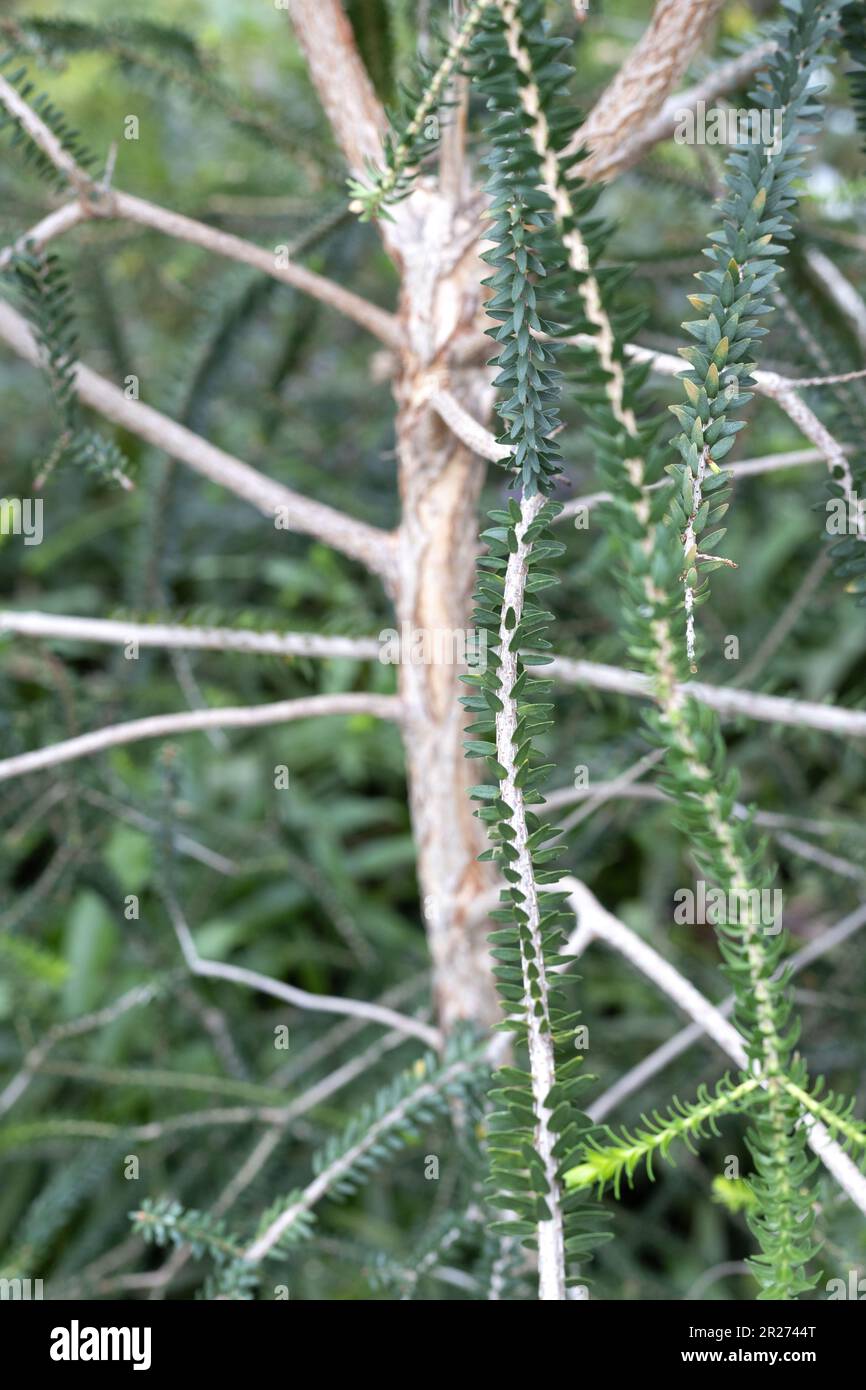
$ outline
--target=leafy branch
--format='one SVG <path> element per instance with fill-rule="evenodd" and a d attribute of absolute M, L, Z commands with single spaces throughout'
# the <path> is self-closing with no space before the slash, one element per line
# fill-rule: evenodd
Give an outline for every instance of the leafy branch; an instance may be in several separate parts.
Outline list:
<path fill-rule="evenodd" d="M 806 151 L 801 138 L 818 130 L 821 109 L 813 79 L 835 21 L 836 0 L 786 0 L 787 21 L 778 32 L 779 41 L 749 98 L 762 120 L 759 140 L 752 130 L 734 149 L 726 162 L 725 195 L 718 204 L 723 226 L 713 233 L 705 253 L 716 268 L 696 274 L 707 292 L 688 296 L 702 317 L 682 324 L 697 344 L 679 351 L 690 367 L 682 377 L 686 403 L 670 407 L 683 429 L 674 440 L 683 461 L 668 468 L 676 483 L 670 510 L 683 542 L 687 659 L 692 672 L 696 671 L 694 608 L 709 595 L 701 575 L 729 562 L 712 553 L 727 532 L 718 524 L 728 511 L 729 475 L 720 473 L 719 464 L 732 448 L 745 421 L 730 418 L 752 399 L 749 354 L 756 340 L 768 333 L 759 321 L 772 311 L 768 294 L 781 270 L 780 259 L 792 234 L 793 185 L 802 168 Z"/>
<path fill-rule="evenodd" d="M 76 386 L 76 365 L 78 353 L 78 335 L 71 287 L 62 263 L 56 254 L 32 247 L 15 253 L 4 275 L 21 298 L 35 332 L 42 366 L 49 385 L 60 432 L 48 456 L 39 469 L 37 482 L 39 486 L 62 462 L 92 471 L 128 490 L 132 487 L 129 475 L 129 462 L 113 440 L 82 425 Z"/>
<path fill-rule="evenodd" d="M 712 1094 L 706 1086 L 699 1087 L 697 1101 L 687 1105 L 674 1098 L 670 1110 L 664 1115 L 654 1110 L 652 1117 L 643 1116 L 635 1130 L 623 1129 L 618 1136 L 607 1126 L 604 1132 L 611 1142 L 605 1143 L 594 1137 L 586 1140 L 582 1162 L 565 1173 L 564 1178 L 567 1188 L 575 1189 L 597 1186 L 599 1194 L 608 1183 L 613 1183 L 615 1196 L 619 1198 L 623 1176 L 632 1187 L 634 1173 L 643 1162 L 646 1166 L 648 1178 L 653 1179 L 653 1161 L 656 1154 L 669 1161 L 669 1150 L 675 1142 L 683 1141 L 692 1153 L 697 1153 L 695 1140 L 711 1134 L 718 1136 L 717 1122 L 723 1115 L 742 1112 L 753 1102 L 761 1081 L 754 1077 L 736 1084 L 727 1075 Z"/>
<path fill-rule="evenodd" d="M 405 118 L 401 121 L 393 114 L 391 124 L 400 134 L 386 133 L 383 150 L 384 168 L 368 167 L 368 181 L 352 179 L 349 184 L 351 210 L 359 214 L 362 222 L 383 214 L 387 206 L 407 196 L 411 190 L 422 160 L 435 146 L 439 132 L 439 119 L 435 114 L 444 103 L 448 86 L 463 60 L 485 10 L 493 0 L 473 0 L 456 34 L 447 44 L 438 64 L 420 64 L 419 90 L 404 88 Z"/>

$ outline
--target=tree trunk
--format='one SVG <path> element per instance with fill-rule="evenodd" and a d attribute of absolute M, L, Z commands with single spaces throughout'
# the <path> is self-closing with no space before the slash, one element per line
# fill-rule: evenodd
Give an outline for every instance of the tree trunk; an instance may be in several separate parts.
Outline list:
<path fill-rule="evenodd" d="M 485 468 L 452 434 L 428 404 L 432 390 L 444 384 L 479 421 L 486 418 L 492 405 L 492 390 L 484 368 L 448 372 L 452 349 L 461 336 L 477 331 L 483 269 L 477 251 L 479 202 L 457 211 L 454 204 L 425 189 L 412 194 L 412 214 L 417 216 L 417 241 L 407 253 L 404 240 L 402 318 L 409 346 L 401 356 L 395 387 L 402 522 L 399 534 L 397 615 L 400 631 L 427 635 L 420 661 L 404 651 L 400 674 L 401 694 L 406 706 L 405 735 L 411 811 L 417 847 L 419 884 L 434 973 L 434 991 L 443 1028 L 465 1018 L 490 1026 L 500 1015 L 486 942 L 488 922 L 472 909 L 494 881 L 492 871 L 476 857 L 487 846 L 483 825 L 473 817 L 467 788 L 480 778 L 463 754 L 465 714 L 457 699 L 469 689 L 458 679 L 467 666 L 448 657 L 470 638 L 470 616 L 479 523 L 478 504 Z"/>

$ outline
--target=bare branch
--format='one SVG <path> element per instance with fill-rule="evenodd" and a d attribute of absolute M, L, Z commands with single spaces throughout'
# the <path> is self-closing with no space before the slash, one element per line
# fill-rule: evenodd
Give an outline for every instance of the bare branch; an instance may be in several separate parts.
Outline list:
<path fill-rule="evenodd" d="M 99 809 L 106 810 L 114 817 L 145 831 L 151 835 L 162 832 L 162 825 L 158 820 L 130 806 L 93 788 L 80 787 L 77 792 L 83 799 Z M 175 831 L 172 836 L 173 848 L 177 853 L 196 860 L 223 876 L 232 877 L 241 873 L 241 866 L 237 863 L 203 845 L 184 833 Z M 55 784 L 62 797 L 67 793 L 62 783 Z"/>
<path fill-rule="evenodd" d="M 825 454 L 819 448 L 787 451 L 746 459 L 727 465 L 735 480 L 742 477 L 759 475 L 789 468 L 825 462 Z M 588 511 L 603 502 L 612 501 L 612 495 L 605 490 L 570 499 L 564 503 L 562 510 L 555 519 L 555 523 L 561 523 L 583 511 Z M 671 486 L 670 478 L 666 478 L 649 485 L 645 491 L 650 492 Z"/>
<path fill-rule="evenodd" d="M 824 460 L 832 470 L 839 469 L 838 477 L 850 498 L 855 495 L 852 475 L 846 457 L 848 449 L 837 441 L 809 407 L 800 399 L 797 392 L 810 386 L 857 379 L 865 373 L 858 369 L 838 377 L 793 379 L 768 371 L 754 370 L 751 375 L 757 390 L 775 401 L 799 430 L 817 447 L 817 451 L 796 451 L 730 465 L 734 472 L 744 476 L 796 464 Z M 440 390 L 432 395 L 431 402 L 443 420 L 463 442 L 481 456 L 497 462 L 512 452 L 462 408 L 447 390 Z M 630 343 L 625 346 L 626 355 L 639 363 L 649 363 L 652 371 L 660 376 L 675 376 L 687 370 L 687 364 L 679 356 Z M 575 514 L 581 506 L 591 506 L 610 499 L 610 493 L 600 492 L 567 503 L 559 519 Z M 473 360 L 489 350 L 489 339 L 479 335 L 463 344 L 462 361 Z M 598 343 L 593 335 L 584 333 L 557 340 L 568 345 L 595 350 Z M 664 479 L 650 488 L 669 486 L 669 481 Z"/>
<path fill-rule="evenodd" d="M 400 720 L 402 706 L 398 697 L 363 693 L 346 693 L 329 695 L 319 695 L 258 706 L 201 709 L 173 714 L 151 716 L 96 730 L 37 750 L 0 761 L 0 781 L 5 781 L 128 743 L 214 728 L 248 728 L 279 724 L 314 716 L 366 714 L 385 720 Z"/>
<path fill-rule="evenodd" d="M 845 736 L 866 737 L 866 711 L 841 709 L 835 706 L 689 681 L 677 687 L 681 692 L 718 711 L 722 716 L 743 717 L 795 727 L 811 728 Z M 642 674 L 617 667 L 557 656 L 547 669 L 549 674 L 567 684 L 585 684 L 591 687 L 632 696 L 650 698 L 649 681 Z"/>
<path fill-rule="evenodd" d="M 333 508 L 307 498 L 264 475 L 143 402 L 129 399 L 120 389 L 84 365 L 77 364 L 76 389 L 81 401 L 109 419 L 241 497 L 287 530 L 312 535 L 365 565 L 391 585 L 394 567 L 394 543 L 390 534 L 351 518 Z M 27 322 L 9 305 L 0 300 L 0 338 L 32 365 L 40 365 L 40 351 Z"/>
<path fill-rule="evenodd" d="M 215 253 L 251 266 L 328 304 L 373 333 L 391 347 L 400 347 L 402 334 L 395 316 L 312 271 L 277 257 L 276 252 L 267 250 L 233 235 L 128 194 L 109 189 L 91 179 L 62 146 L 52 131 L 11 85 L 0 76 L 0 102 L 20 121 L 36 144 L 78 192 L 82 217 L 121 217 L 199 246 Z"/>
<path fill-rule="evenodd" d="M 805 258 L 811 271 L 850 325 L 862 349 L 866 350 L 866 305 L 856 290 L 828 256 L 815 247 L 809 247 L 805 252 Z"/>
<path fill-rule="evenodd" d="M 633 163 L 649 144 L 642 137 L 649 122 L 656 114 L 683 73 L 722 4 L 722 0 L 658 0 L 650 23 L 640 40 L 577 132 L 566 153 L 573 154 L 585 146 L 590 152 L 588 159 L 580 166 L 581 175 L 589 180 L 608 179 L 627 163 Z"/>
<path fill-rule="evenodd" d="M 600 1119 L 623 1100 L 640 1088 L 655 1075 L 684 1052 L 705 1034 L 700 1024 L 691 1023 L 667 1040 L 621 1077 L 594 1104 L 595 1119 Z M 816 937 L 787 960 L 792 976 L 861 929 L 866 922 L 866 905 L 860 905 L 856 910 Z M 717 1008 L 723 1017 L 728 1017 L 733 1009 L 734 995 L 729 995 Z"/>
<path fill-rule="evenodd" d="M 206 250 L 253 267 L 279 281 L 310 295 L 347 316 L 392 348 L 399 348 L 403 341 L 402 331 L 395 316 L 327 278 L 277 255 L 275 250 L 268 250 L 234 235 L 129 194 L 113 191 L 93 207 L 92 215 L 122 218 L 196 245 Z"/>
<path fill-rule="evenodd" d="M 653 757 L 652 753 L 636 763 L 620 777 L 581 787 L 561 787 L 550 792 L 544 802 L 549 809 L 585 802 L 579 812 L 564 819 L 558 839 L 581 821 L 612 799 L 626 799 L 659 802 L 669 801 L 668 795 L 658 786 L 635 782 L 630 779 L 640 775 Z M 797 820 L 774 813 L 754 810 L 736 801 L 733 806 L 734 814 L 742 820 L 753 819 L 755 825 L 771 828 L 778 844 L 796 856 L 817 864 L 829 872 L 859 882 L 866 880 L 866 870 L 846 859 L 829 853 L 785 829 L 789 823 L 821 834 L 822 823 Z"/>
<path fill-rule="evenodd" d="M 760 388 L 777 402 L 797 427 L 821 452 L 833 477 L 844 489 L 852 515 L 856 522 L 856 532 L 858 539 L 866 539 L 866 512 L 863 500 L 858 498 L 854 477 L 844 449 L 821 421 L 795 391 L 795 383 L 771 373 L 754 373 L 761 376 Z"/>
<path fill-rule="evenodd" d="M 845 449 L 835 438 L 798 394 L 798 390 L 809 385 L 811 379 L 805 379 L 801 382 L 775 373 L 756 369 L 750 375 L 758 391 L 774 400 L 788 416 L 792 423 L 817 447 L 834 477 L 842 484 L 849 499 L 856 499 L 856 489 Z M 685 371 L 682 358 L 629 344 L 626 348 L 627 354 L 637 361 L 650 363 L 653 371 L 666 375 L 675 375 Z M 860 504 L 857 508 L 858 533 L 866 536 L 866 517 Z M 846 378 L 853 379 L 859 372 L 844 374 Z"/>
<path fill-rule="evenodd" d="M 5 269 L 16 253 L 22 251 L 30 243 L 40 248 L 59 235 L 86 220 L 87 214 L 81 203 L 76 201 L 64 205 L 50 213 L 0 252 L 0 270 Z"/>
<path fill-rule="evenodd" d="M 252 970 L 226 963 L 205 959 L 199 955 L 184 916 L 172 894 L 165 893 L 166 905 L 186 963 L 192 973 L 197 976 L 223 980 L 253 989 L 304 1010 L 348 1015 L 381 1025 L 401 1033 L 419 1038 L 429 1046 L 438 1049 L 443 1041 L 437 1029 L 421 1021 L 402 1014 L 384 1005 L 351 999 L 310 993 Z"/>
<path fill-rule="evenodd" d="M 735 462 L 729 465 L 729 469 L 735 478 L 758 475 L 770 472 L 817 463 L 825 462 L 824 453 L 818 449 L 804 449 L 800 450 L 783 451 L 775 454 L 760 456 Z"/>
<path fill-rule="evenodd" d="M 493 462 L 500 462 L 513 454 L 513 447 L 498 443 L 492 433 L 477 421 L 457 400 L 449 391 L 442 389 L 434 392 L 430 398 L 430 404 L 443 421 L 461 441 L 473 452 Z"/>
<path fill-rule="evenodd" d="M 346 161 L 354 174 L 364 174 L 368 163 L 379 165 L 382 157 L 382 143 L 387 121 L 357 48 L 352 29 L 339 0 L 288 0 L 289 14 L 312 81 Z"/>
<path fill-rule="evenodd" d="M 145 647 L 196 650 L 217 650 L 256 654 L 367 659 L 379 657 L 383 647 L 376 638 L 356 638 L 305 633 L 258 632 L 238 629 L 210 628 L 83 618 L 46 613 L 0 610 L 0 632 L 13 632 L 28 636 L 97 642 L 112 645 L 125 645 L 132 642 Z"/>

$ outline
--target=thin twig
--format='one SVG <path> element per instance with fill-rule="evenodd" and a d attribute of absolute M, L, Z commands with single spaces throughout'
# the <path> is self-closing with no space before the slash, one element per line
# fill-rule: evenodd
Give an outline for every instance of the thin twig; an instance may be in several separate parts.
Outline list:
<path fill-rule="evenodd" d="M 57 1025 L 50 1029 L 43 1039 L 27 1053 L 22 1068 L 9 1082 L 0 1095 L 0 1115 L 4 1114 L 20 1097 L 29 1086 L 45 1059 L 56 1044 L 69 1038 L 77 1037 L 108 1025 L 134 1007 L 151 1002 L 158 994 L 158 986 L 153 984 L 135 986 L 104 1008 Z"/>
<path fill-rule="evenodd" d="M 716 710 L 723 716 L 748 718 L 770 723 L 779 723 L 794 727 L 812 728 L 845 736 L 866 737 L 866 711 L 842 709 L 836 706 L 691 681 L 676 687 L 679 691 Z M 650 682 L 643 674 L 603 664 L 556 656 L 547 669 L 550 675 L 566 684 L 587 685 L 594 688 L 641 698 L 651 698 Z"/>
<path fill-rule="evenodd" d="M 270 519 L 275 527 L 316 537 L 366 566 L 389 584 L 393 578 L 395 545 L 391 535 L 319 502 L 311 500 L 263 474 L 143 402 L 127 398 L 123 391 L 79 362 L 76 369 L 75 388 L 81 401 L 108 419 L 184 463 L 203 476 L 243 498 Z M 40 350 L 27 321 L 8 304 L 0 300 L 0 338 L 34 366 L 42 364 Z"/>
<path fill-rule="evenodd" d="M 403 334 L 396 316 L 325 277 L 293 262 L 277 250 L 264 248 L 237 236 L 132 195 L 115 191 L 95 205 L 91 214 L 105 218 L 118 218 L 151 228 L 164 234 L 190 243 L 218 255 L 255 268 L 281 282 L 307 294 L 343 314 L 371 333 L 389 347 L 399 349 L 403 344 Z"/>
<path fill-rule="evenodd" d="M 31 245 L 42 248 L 51 240 L 84 221 L 87 215 L 80 202 L 76 201 L 64 205 L 48 214 L 11 244 L 0 251 L 0 270 L 5 269 L 16 254 L 24 250 Z"/>
<path fill-rule="evenodd" d="M 320 1012 L 344 1014 L 364 1019 L 420 1039 L 433 1048 L 440 1048 L 442 1040 L 439 1030 L 380 1004 L 332 996 L 314 994 L 245 968 L 226 963 L 204 959 L 199 955 L 182 911 L 171 893 L 166 891 L 164 895 L 168 912 L 186 962 L 192 973 L 201 977 L 225 980 L 269 995 L 298 1008 Z"/>
<path fill-rule="evenodd" d="M 382 645 L 376 638 L 359 638 L 301 633 L 256 632 L 237 629 L 192 627 L 181 624 L 144 623 L 84 618 L 31 611 L 0 610 L 0 634 L 5 631 L 36 637 L 54 637 L 65 640 L 85 641 L 124 646 L 131 643 L 145 647 L 198 650 L 217 650 L 268 655 L 370 659 L 381 655 Z"/>
<path fill-rule="evenodd" d="M 379 719 L 399 721 L 402 707 L 399 697 L 352 692 L 342 694 L 319 695 L 258 706 L 214 708 L 147 717 L 101 728 L 88 733 L 0 761 L 0 782 L 101 752 L 108 748 L 148 739 L 165 737 L 212 728 L 248 728 L 287 723 L 302 718 L 338 715 L 369 714 Z"/>
<path fill-rule="evenodd" d="M 269 251 L 243 239 L 144 200 L 97 183 L 79 166 L 57 137 L 13 86 L 0 75 L 0 102 L 21 125 L 33 141 L 78 193 L 83 215 L 90 217 L 118 217 L 149 227 L 236 261 L 250 265 L 338 310 L 392 347 L 399 347 L 404 339 L 397 317 L 324 277 L 277 255 L 277 248 Z"/>

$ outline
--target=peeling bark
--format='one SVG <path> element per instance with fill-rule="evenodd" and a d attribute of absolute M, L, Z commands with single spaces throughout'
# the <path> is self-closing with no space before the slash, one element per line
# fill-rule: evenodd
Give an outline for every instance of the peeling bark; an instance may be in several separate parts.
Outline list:
<path fill-rule="evenodd" d="M 448 661 L 449 639 L 468 636 L 479 524 L 478 505 L 485 467 L 449 430 L 430 403 L 435 390 L 444 383 L 474 419 L 486 419 L 493 404 L 487 372 L 479 367 L 449 376 L 449 360 L 456 339 L 474 327 L 480 308 L 483 267 L 478 258 L 478 210 L 474 204 L 463 210 L 425 188 L 408 200 L 417 236 L 405 245 L 401 315 L 410 348 L 402 355 L 395 385 L 400 491 L 403 511 L 397 550 L 398 622 L 440 639 L 445 659 L 416 663 L 404 659 L 400 675 L 411 811 L 418 855 L 418 878 L 433 966 L 437 1008 L 444 1028 L 463 1018 L 489 1025 L 500 1016 L 486 943 L 487 923 L 471 911 L 478 895 L 490 890 L 494 874 L 476 859 L 487 843 L 482 825 L 473 817 L 467 789 L 477 779 L 462 750 L 465 715 L 457 699 L 468 690 L 458 678 L 467 667 Z"/>

